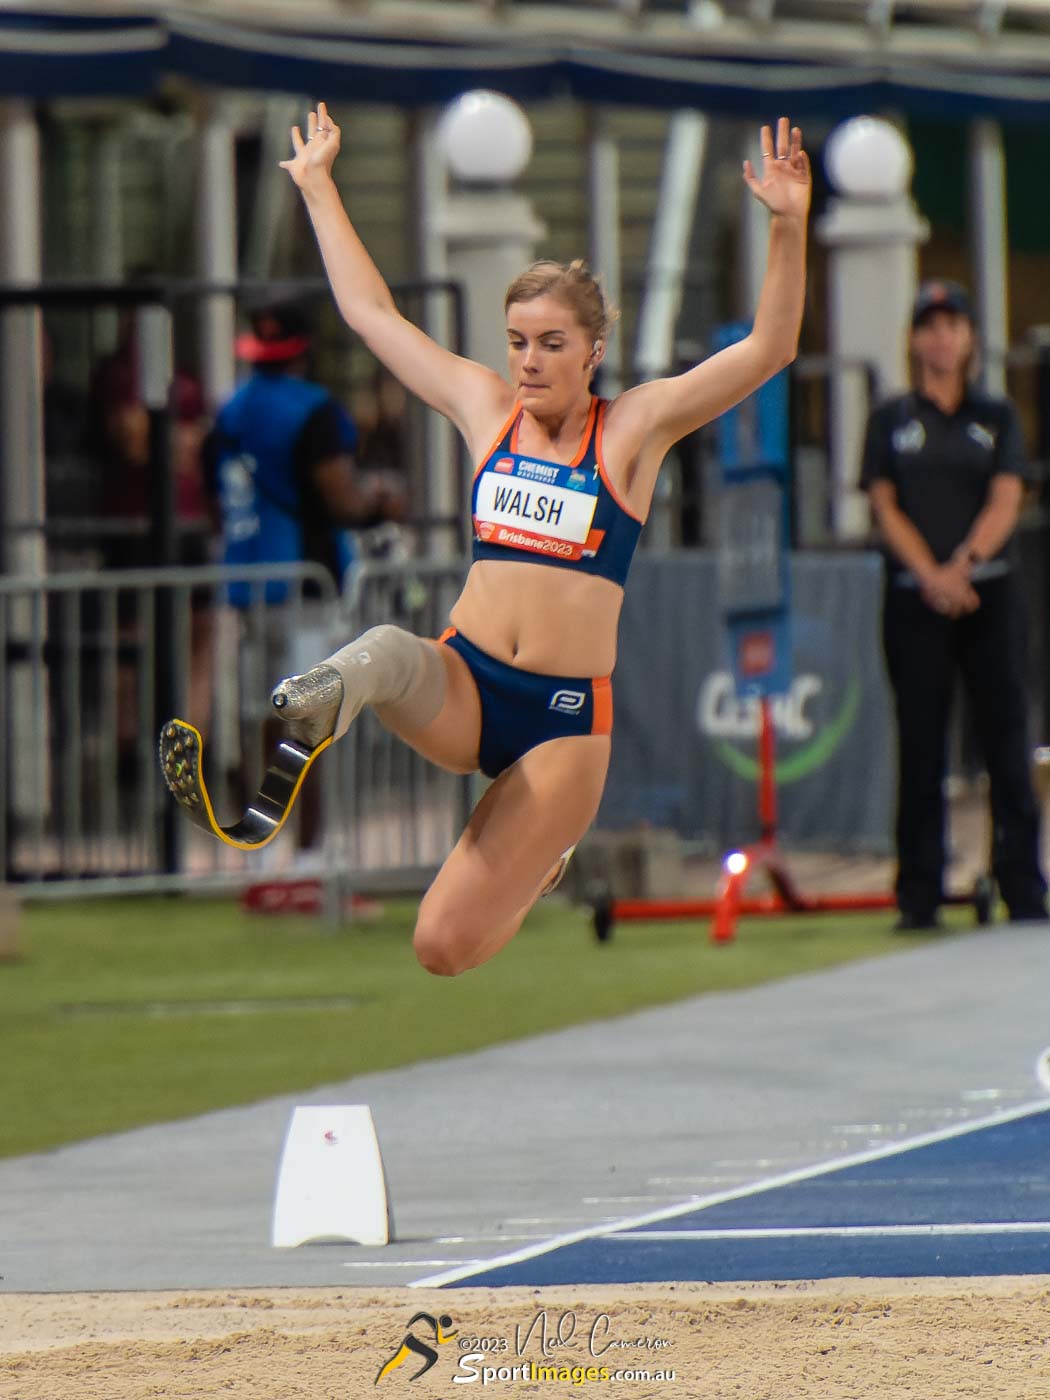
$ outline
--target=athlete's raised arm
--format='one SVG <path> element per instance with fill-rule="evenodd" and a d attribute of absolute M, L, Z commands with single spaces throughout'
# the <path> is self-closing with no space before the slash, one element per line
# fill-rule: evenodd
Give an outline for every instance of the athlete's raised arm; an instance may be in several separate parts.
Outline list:
<path fill-rule="evenodd" d="M 625 435 L 640 444 L 641 458 L 658 466 L 669 448 L 678 440 L 732 407 L 795 359 L 804 304 L 806 234 L 812 175 L 799 128 L 790 128 L 787 117 L 779 120 L 775 140 L 771 127 L 762 127 L 763 170 L 759 176 L 748 160 L 744 164 L 744 178 L 753 195 L 772 212 L 766 273 L 751 333 L 742 340 L 708 358 L 692 370 L 670 378 L 651 381 L 623 394 L 614 407 Z"/>
<path fill-rule="evenodd" d="M 316 235 L 328 277 L 341 315 L 372 351 L 408 389 L 453 421 L 470 443 L 475 435 L 471 425 L 488 423 L 514 397 L 505 381 L 495 372 L 444 349 L 399 313 L 389 288 L 352 225 L 330 173 L 340 145 L 340 131 L 323 102 L 309 115 L 306 140 L 297 126 L 292 129 L 293 158 L 281 162 L 301 192 Z"/>

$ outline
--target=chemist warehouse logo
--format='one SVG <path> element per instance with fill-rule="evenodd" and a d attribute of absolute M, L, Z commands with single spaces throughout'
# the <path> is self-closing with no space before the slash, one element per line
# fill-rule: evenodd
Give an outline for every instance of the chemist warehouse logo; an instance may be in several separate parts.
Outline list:
<path fill-rule="evenodd" d="M 778 749 L 775 777 L 783 784 L 801 780 L 826 765 L 852 731 L 861 707 L 862 686 L 855 673 L 844 684 L 835 682 L 819 663 L 819 638 L 805 636 L 806 628 L 795 629 L 802 632 L 802 660 L 787 695 L 773 697 L 771 704 Z M 706 676 L 698 696 L 696 717 L 699 731 L 712 740 L 715 754 L 733 773 L 746 780 L 755 780 L 760 774 L 756 751 L 760 720 L 760 700 L 738 695 L 731 672 L 718 670 Z M 818 658 L 805 655 L 817 649 Z"/>

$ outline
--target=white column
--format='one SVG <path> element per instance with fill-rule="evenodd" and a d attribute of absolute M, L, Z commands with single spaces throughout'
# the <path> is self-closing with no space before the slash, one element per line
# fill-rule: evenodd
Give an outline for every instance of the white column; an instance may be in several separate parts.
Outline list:
<path fill-rule="evenodd" d="M 592 269 L 601 280 L 608 302 L 620 309 L 622 302 L 622 269 L 620 171 L 620 150 L 608 113 L 595 108 L 590 114 L 588 148 L 588 179 L 590 222 L 589 237 L 589 256 Z M 624 387 L 623 340 L 618 328 L 614 327 L 609 339 L 599 375 L 605 397 L 614 398 Z"/>
<path fill-rule="evenodd" d="M 42 525 L 45 511 L 40 316 L 36 308 L 12 308 L 3 313 L 0 327 L 3 373 L 0 377 L 0 406 L 3 428 L 0 456 L 3 480 L 3 519 L 6 527 Z M 41 240 L 41 180 L 39 132 L 31 104 L 20 100 L 0 101 L 0 278 L 6 283 L 27 287 L 40 284 L 42 267 Z M 4 572 L 42 576 L 47 569 L 43 529 L 19 529 L 4 532 Z"/>
<path fill-rule="evenodd" d="M 832 530 L 840 540 L 866 535 L 869 523 L 868 503 L 858 484 L 868 405 L 864 365 L 872 365 L 877 376 L 877 392 L 881 397 L 903 389 L 908 385 L 907 332 L 917 284 L 917 248 L 929 235 L 928 225 L 919 215 L 907 191 L 911 174 L 911 152 L 901 134 L 881 119 L 857 118 L 832 134 L 825 162 L 840 194 L 832 200 L 817 227 L 818 237 L 828 250 L 828 349 L 834 363 L 830 389 L 830 465 Z"/>
<path fill-rule="evenodd" d="M 290 152 L 289 130 L 301 117 L 302 102 L 295 97 L 279 96 L 265 99 L 263 106 L 260 137 L 261 147 L 260 168 L 255 187 L 255 198 L 248 227 L 245 231 L 244 275 L 246 279 L 261 280 L 273 277 L 295 207 L 297 193 L 293 182 L 279 164 Z"/>
<path fill-rule="evenodd" d="M 0 514 L 3 555 L 0 566 L 5 573 L 41 579 L 46 574 L 45 499 L 40 312 L 29 307 L 8 309 L 0 315 L 0 422 Z M 0 281 L 18 286 L 38 286 L 42 272 L 40 139 L 32 104 L 19 100 L 0 101 Z M 44 675 L 29 662 L 12 664 L 7 675 L 12 760 L 8 770 L 13 812 L 25 831 L 39 831 L 49 806 L 49 723 Z M 7 611 L 8 638 L 41 640 L 47 625 L 43 607 L 33 613 L 28 601 Z"/>
<path fill-rule="evenodd" d="M 422 282 L 444 282 L 450 279 L 444 224 L 448 192 L 447 168 L 438 133 L 439 113 L 425 111 L 415 116 L 412 135 L 412 167 L 415 213 L 417 273 Z M 454 428 L 441 414 L 429 409 L 425 410 L 423 450 L 425 468 L 421 498 L 425 503 L 425 514 L 432 518 L 454 516 L 460 506 L 459 478 L 462 454 Z M 423 328 L 432 339 L 445 346 L 450 346 L 452 327 L 451 308 L 447 294 L 433 294 L 423 299 Z M 431 528 L 426 535 L 427 554 L 435 558 L 449 558 L 462 554 L 462 525 L 448 529 Z"/>
<path fill-rule="evenodd" d="M 436 151 L 460 184 L 441 201 L 440 221 L 435 231 L 443 239 L 449 277 L 463 288 L 466 326 L 466 356 L 507 376 L 507 343 L 503 306 L 507 287 L 535 257 L 535 242 L 546 233 L 527 198 L 515 193 L 510 185 L 525 169 L 532 154 L 532 134 L 526 115 L 516 103 L 501 95 L 483 90 L 464 94 L 446 109 L 435 132 Z"/>
<path fill-rule="evenodd" d="M 983 345 L 982 380 L 987 391 L 1001 394 L 1006 392 L 1006 373 L 1005 358 L 1009 344 L 1008 249 L 1006 191 L 1006 166 L 1001 126 L 992 120 L 976 120 L 969 126 L 971 262 L 974 272 L 976 312 Z"/>
<path fill-rule="evenodd" d="M 507 376 L 507 338 L 503 310 L 504 295 L 511 282 L 535 259 L 535 244 L 547 231 L 536 217 L 528 199 L 503 188 L 463 190 L 451 195 L 446 206 L 444 228 L 448 249 L 448 264 L 451 277 L 463 285 L 465 292 L 467 328 L 467 353 L 469 357 Z"/>
<path fill-rule="evenodd" d="M 648 270 L 639 319 L 635 365 L 639 379 L 646 380 L 668 372 L 672 367 L 675 329 L 682 298 L 682 287 L 694 219 L 708 132 L 708 118 L 689 110 L 674 113 L 669 130 L 656 218 L 651 239 Z"/>
<path fill-rule="evenodd" d="M 199 187 L 197 240 L 197 262 L 199 277 L 209 282 L 235 282 L 238 273 L 237 250 L 235 131 L 230 115 L 218 99 L 208 109 L 199 137 Z M 233 295 L 217 294 L 203 298 L 200 304 L 201 361 L 204 394 L 207 408 L 213 412 L 233 391 L 235 380 L 234 340 L 236 321 L 235 301 Z"/>
<path fill-rule="evenodd" d="M 103 121 L 91 132 L 90 163 L 91 193 L 91 243 L 90 264 L 92 275 L 107 283 L 119 283 L 124 273 L 122 170 L 121 166 L 122 136 L 121 128 L 115 122 Z M 114 307 L 96 309 L 92 316 L 92 335 L 99 354 L 116 349 L 119 332 L 119 313 Z"/>

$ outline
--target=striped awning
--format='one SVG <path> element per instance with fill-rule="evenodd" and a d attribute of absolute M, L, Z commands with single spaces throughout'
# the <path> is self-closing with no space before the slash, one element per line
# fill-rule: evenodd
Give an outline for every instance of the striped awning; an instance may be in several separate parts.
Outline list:
<path fill-rule="evenodd" d="M 145 95 L 171 74 L 205 85 L 414 106 L 443 103 L 469 87 L 492 86 L 525 101 L 568 94 L 595 103 L 692 108 L 750 117 L 786 109 L 794 115 L 835 118 L 861 111 L 886 109 L 959 118 L 1042 119 L 1050 118 L 1050 28 L 1022 42 L 963 36 L 965 42 L 932 45 L 926 29 L 904 43 L 894 33 L 849 44 L 832 24 L 767 31 L 734 21 L 705 32 L 660 22 L 589 27 L 475 25 L 451 37 L 447 27 L 378 25 L 379 6 L 348 9 L 332 4 L 295 6 L 295 29 L 287 7 L 233 5 L 187 6 L 128 2 L 123 8 L 100 16 L 98 7 L 0 10 L 0 96 Z"/>

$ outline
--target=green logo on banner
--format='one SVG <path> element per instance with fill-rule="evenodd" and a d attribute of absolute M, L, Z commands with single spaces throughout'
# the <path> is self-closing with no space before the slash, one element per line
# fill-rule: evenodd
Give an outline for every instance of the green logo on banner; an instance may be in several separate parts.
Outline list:
<path fill-rule="evenodd" d="M 773 698 L 774 722 L 778 740 L 801 742 L 802 747 L 776 760 L 776 778 L 779 783 L 786 784 L 803 779 L 826 764 L 852 729 L 860 709 L 862 696 L 860 682 L 851 678 L 839 710 L 825 723 L 815 724 L 805 708 L 824 688 L 823 680 L 811 674 L 797 677 L 787 696 Z M 701 691 L 698 715 L 701 732 L 711 738 L 715 754 L 735 775 L 754 782 L 759 776 L 759 762 L 754 754 L 742 752 L 731 740 L 742 740 L 754 744 L 758 729 L 759 701 L 737 698 L 730 673 L 720 672 L 708 677 Z"/>

